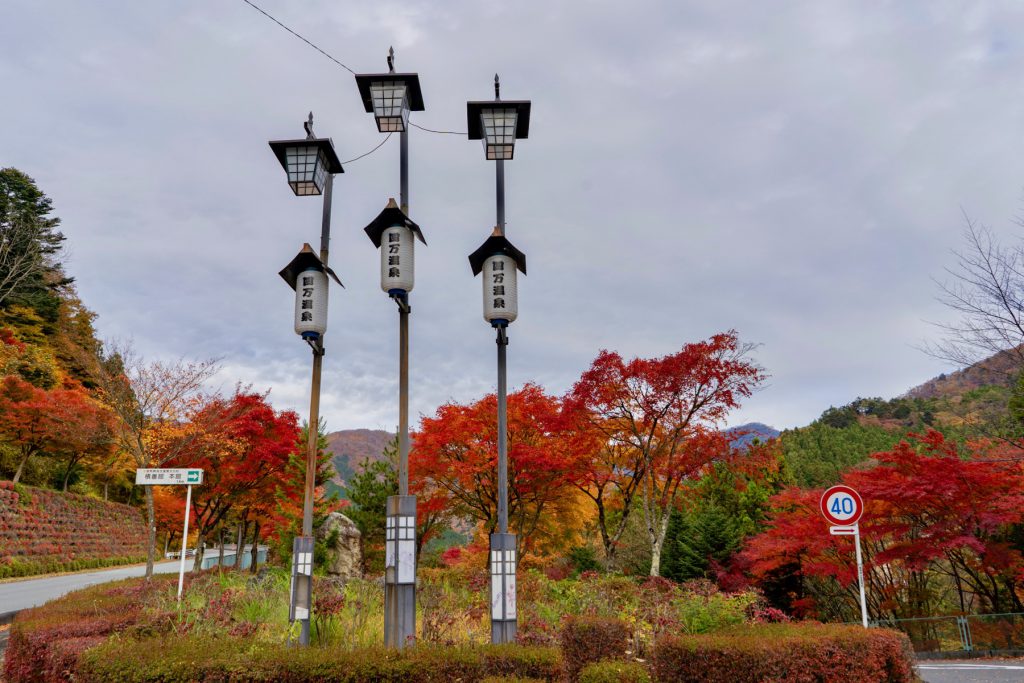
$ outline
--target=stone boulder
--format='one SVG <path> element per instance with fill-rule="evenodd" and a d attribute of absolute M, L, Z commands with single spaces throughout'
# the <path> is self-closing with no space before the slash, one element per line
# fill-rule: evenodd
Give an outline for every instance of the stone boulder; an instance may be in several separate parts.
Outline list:
<path fill-rule="evenodd" d="M 337 540 L 329 548 L 326 570 L 329 575 L 336 576 L 344 580 L 362 577 L 362 571 L 361 534 L 353 521 L 339 512 L 331 512 L 318 531 L 318 538 L 330 540 L 333 535 Z"/>

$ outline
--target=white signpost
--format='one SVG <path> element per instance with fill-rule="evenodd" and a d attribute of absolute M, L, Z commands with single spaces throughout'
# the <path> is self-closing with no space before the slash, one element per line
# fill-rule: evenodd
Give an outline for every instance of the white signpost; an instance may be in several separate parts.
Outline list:
<path fill-rule="evenodd" d="M 191 490 L 193 485 L 202 485 L 204 470 L 195 468 L 182 469 L 178 468 L 149 468 L 136 470 L 136 485 L 187 485 L 187 490 L 179 574 L 178 591 L 177 597 L 179 602 L 182 596 L 191 502 Z"/>
<path fill-rule="evenodd" d="M 862 516 L 864 507 L 862 499 L 854 489 L 844 485 L 838 485 L 830 488 L 824 492 L 820 501 L 820 508 L 823 515 L 831 525 L 830 534 L 835 535 L 854 535 L 862 622 L 864 628 L 868 628 L 868 617 L 866 605 L 865 587 L 859 529 L 859 520 Z"/>

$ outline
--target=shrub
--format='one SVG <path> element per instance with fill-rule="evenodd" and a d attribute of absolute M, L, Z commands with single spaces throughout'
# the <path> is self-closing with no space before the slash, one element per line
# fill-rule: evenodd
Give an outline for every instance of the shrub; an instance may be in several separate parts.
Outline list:
<path fill-rule="evenodd" d="M 489 677 L 503 677 L 507 680 L 525 680 L 556 681 L 560 673 L 560 661 L 556 649 L 515 646 L 487 646 L 444 648 L 422 645 L 400 651 L 372 647 L 348 651 L 316 648 L 290 648 L 283 644 L 251 644 L 231 638 L 208 639 L 190 636 L 162 642 L 113 640 L 85 653 L 80 660 L 76 680 L 88 683 L 115 681 L 126 683 L 182 683 L 199 680 L 212 683 L 242 680 L 290 683 L 320 682 L 329 683 L 354 683 L 364 681 L 400 681 L 412 683 L 446 683 L 478 680 Z"/>
<path fill-rule="evenodd" d="M 580 672 L 587 664 L 604 660 L 617 660 L 625 658 L 630 631 L 624 621 L 618 619 L 587 616 L 566 618 L 561 633 L 561 645 L 566 675 L 575 681 Z"/>
<path fill-rule="evenodd" d="M 663 637 L 657 642 L 654 653 L 653 672 L 658 682 L 754 683 L 762 681 L 857 683 L 864 681 L 884 681 L 899 683 L 916 681 L 910 644 L 904 634 L 884 629 L 863 629 L 859 627 L 815 624 L 749 626 L 713 635 Z"/>
<path fill-rule="evenodd" d="M 637 662 L 605 661 L 589 664 L 579 674 L 579 683 L 650 683 L 650 676 L 645 667 Z"/>

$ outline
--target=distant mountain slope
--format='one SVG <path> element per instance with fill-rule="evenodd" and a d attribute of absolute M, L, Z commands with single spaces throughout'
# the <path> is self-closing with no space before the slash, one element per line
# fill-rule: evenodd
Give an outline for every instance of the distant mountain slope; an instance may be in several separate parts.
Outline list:
<path fill-rule="evenodd" d="M 360 463 L 366 458 L 372 461 L 382 459 L 385 448 L 395 435 L 384 430 L 355 429 L 335 431 L 327 434 L 328 445 L 326 450 L 332 453 L 332 459 L 337 475 L 331 482 L 335 485 L 329 488 L 341 494 L 345 484 L 355 473 Z"/>
<path fill-rule="evenodd" d="M 943 374 L 909 390 L 904 396 L 911 398 L 925 399 L 954 397 L 985 386 L 993 386 L 1012 387 L 1019 369 L 1017 356 L 1011 352 L 1003 351 L 961 370 L 947 374 Z"/>
<path fill-rule="evenodd" d="M 734 442 L 735 447 L 739 448 L 743 448 L 747 446 L 755 439 L 764 442 L 779 436 L 781 432 L 770 426 L 757 422 L 752 422 L 728 428 L 725 432 L 728 435 L 738 435 Z"/>

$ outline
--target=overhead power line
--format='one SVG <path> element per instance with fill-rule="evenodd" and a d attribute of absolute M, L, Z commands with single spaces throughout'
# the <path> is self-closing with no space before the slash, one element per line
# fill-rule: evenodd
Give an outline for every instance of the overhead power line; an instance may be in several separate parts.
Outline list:
<path fill-rule="evenodd" d="M 280 21 L 260 7 L 249 0 L 241 0 L 262 14 L 267 18 L 326 57 L 336 64 L 354 75 L 355 71 L 309 40 Z M 466 135 L 466 133 L 458 131 L 437 130 L 424 127 L 410 121 L 410 125 L 423 131 L 438 134 L 461 135 Z M 384 143 L 382 142 L 376 147 L 365 154 L 359 156 L 346 163 L 360 159 L 370 154 L 380 148 Z"/>
<path fill-rule="evenodd" d="M 369 151 L 361 155 L 355 157 L 349 160 L 341 162 L 343 166 L 344 165 L 352 163 L 361 159 L 371 154 L 381 148 L 391 137 L 392 133 L 388 133 L 384 140 L 375 147 Z"/>
<path fill-rule="evenodd" d="M 249 0 L 241 0 L 258 11 L 272 21 L 322 54 L 335 63 L 348 71 L 354 75 L 356 72 L 346 65 L 304 37 L 281 22 L 261 8 Z"/>

